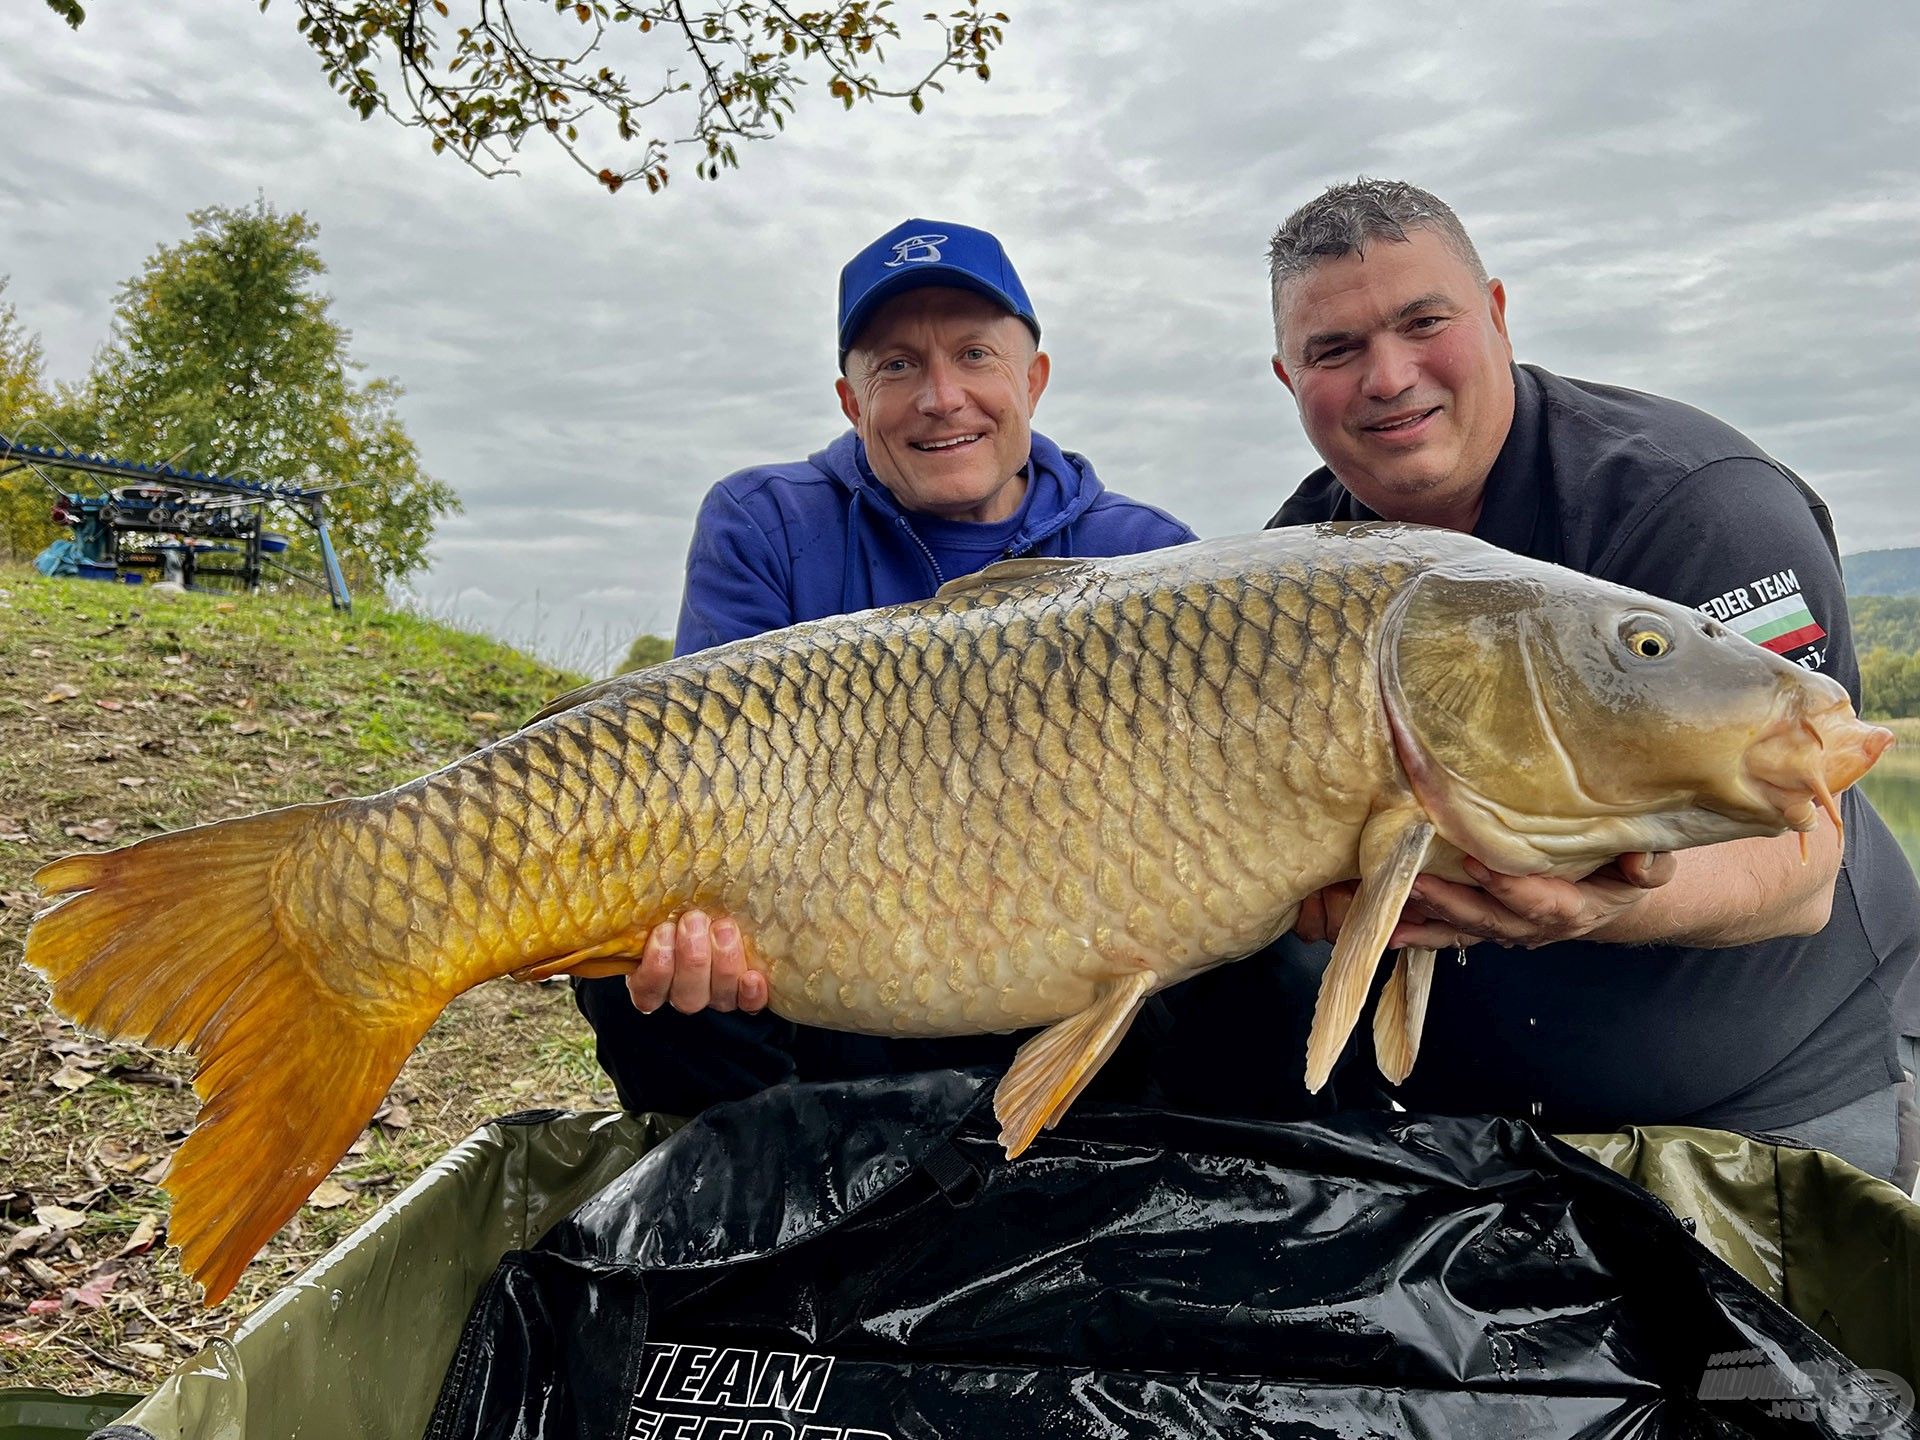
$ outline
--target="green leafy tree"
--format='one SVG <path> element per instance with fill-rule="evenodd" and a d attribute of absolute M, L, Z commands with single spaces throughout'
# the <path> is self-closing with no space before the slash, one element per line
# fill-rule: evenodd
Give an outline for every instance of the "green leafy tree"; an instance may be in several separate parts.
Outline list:
<path fill-rule="evenodd" d="M 52 397 L 45 386 L 43 352 L 39 337 L 21 325 L 16 308 L 4 298 L 8 278 L 0 276 L 0 435 L 32 441 L 52 407 Z M 11 560 L 29 558 L 62 532 L 50 517 L 54 494 L 32 468 L 19 468 L 0 476 L 0 548 Z"/>
<path fill-rule="evenodd" d="M 696 174 L 711 180 L 737 163 L 737 143 L 770 138 L 782 130 L 803 87 L 818 82 L 849 110 L 857 101 L 904 101 L 916 114 L 952 75 L 990 76 L 989 58 L 1003 40 L 1007 16 L 972 0 L 945 16 L 925 13 L 926 37 L 936 42 L 937 56 L 905 77 L 887 71 L 886 48 L 904 37 L 890 0 L 829 0 L 821 9 L 801 10 L 775 0 L 707 0 L 707 6 L 591 0 L 292 0 L 300 31 L 315 52 L 330 85 L 364 120 L 379 112 L 430 135 L 435 153 L 451 153 L 485 175 L 507 174 L 526 139 L 545 137 L 611 192 L 638 180 L 654 193 L 668 182 L 669 131 L 686 122 Z M 588 157 L 609 140 L 639 148 L 638 158 L 607 162 Z M 689 119 L 657 126 L 640 113 L 665 102 Z M 77 27 L 85 17 L 77 0 L 46 0 L 56 14 Z"/>
<path fill-rule="evenodd" d="M 671 639 L 654 634 L 644 633 L 636 637 L 616 673 L 625 673 L 658 664 L 672 658 L 673 646 Z"/>
<path fill-rule="evenodd" d="M 426 474 L 393 406 L 402 392 L 390 379 L 357 383 L 346 332 L 329 314 L 330 300 L 313 285 L 325 268 L 315 247 L 317 228 L 301 213 L 280 214 L 264 201 L 243 209 L 209 208 L 190 214 L 191 236 L 158 250 L 119 292 L 113 336 L 97 358 L 88 389 L 104 447 L 131 458 L 179 458 L 185 466 L 248 478 L 332 487 L 327 506 L 329 525 L 344 566 L 361 585 L 403 577 L 421 567 L 436 518 L 460 508 L 452 488 Z M 318 564 L 306 527 L 290 525 L 303 569 Z"/>
<path fill-rule="evenodd" d="M 1888 719 L 1920 716 L 1920 654 L 1899 652 L 1878 646 L 1863 655 L 1860 662 L 1864 716 L 1873 719 Z"/>
<path fill-rule="evenodd" d="M 1920 652 L 1920 597 L 1867 595 L 1852 597 L 1849 606 L 1856 652 L 1864 655 L 1869 649 L 1882 648 L 1901 653 Z"/>

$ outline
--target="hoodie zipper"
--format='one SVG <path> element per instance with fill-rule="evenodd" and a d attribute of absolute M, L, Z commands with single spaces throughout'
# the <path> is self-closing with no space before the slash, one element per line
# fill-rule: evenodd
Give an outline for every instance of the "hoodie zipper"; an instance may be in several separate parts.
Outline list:
<path fill-rule="evenodd" d="M 896 515 L 896 524 L 909 535 L 925 557 L 936 579 L 936 589 L 946 583 L 942 569 L 930 548 L 913 528 L 909 520 L 903 515 Z"/>

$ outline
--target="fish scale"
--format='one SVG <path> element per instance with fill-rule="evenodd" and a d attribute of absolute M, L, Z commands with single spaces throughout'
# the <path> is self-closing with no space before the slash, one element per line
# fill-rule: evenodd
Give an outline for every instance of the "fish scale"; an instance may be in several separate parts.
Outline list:
<path fill-rule="evenodd" d="M 630 971 L 654 925 L 696 906 L 739 919 L 778 1014 L 800 1022 L 880 1035 L 941 1036 L 1048 1026 L 1022 1048 L 995 1097 L 1009 1154 L 1059 1117 L 1114 1047 L 1148 994 L 1262 946 L 1330 881 L 1363 879 L 1324 982 L 1305 1077 L 1318 1086 L 1364 1003 L 1373 969 L 1417 873 L 1463 878 L 1462 852 L 1505 855 L 1518 873 L 1583 874 L 1616 854 L 1811 825 L 1811 796 L 1851 783 L 1879 751 L 1831 685 L 1674 607 L 1439 531 L 1364 525 L 1262 534 L 1106 561 L 1010 561 L 919 603 L 803 624 L 587 687 L 496 744 L 382 795 L 269 812 L 49 863 L 35 878 L 61 902 L 35 920 L 26 948 L 64 1014 L 121 1038 L 190 1047 L 204 1109 L 167 1179 L 183 1262 L 214 1301 L 358 1135 L 416 1042 L 451 997 L 489 978 Z M 1707 703 L 1649 673 L 1643 695 L 1623 680 L 1620 617 L 1642 614 L 1693 650 Z M 1376 1053 L 1391 1076 L 1412 1063 L 1431 963 L 1402 957 L 1375 1021 Z M 1595 750 L 1600 788 L 1648 771 L 1647 792 L 1596 806 L 1560 736 Z M 1541 675 L 1578 717 L 1537 715 Z M 1742 776 L 1757 763 L 1778 799 L 1757 798 Z"/>

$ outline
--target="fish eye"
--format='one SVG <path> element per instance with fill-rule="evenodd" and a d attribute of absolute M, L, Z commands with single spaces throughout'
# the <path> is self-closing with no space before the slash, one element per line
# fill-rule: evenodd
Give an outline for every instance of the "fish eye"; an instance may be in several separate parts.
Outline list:
<path fill-rule="evenodd" d="M 1674 644 L 1666 630 L 1648 617 L 1631 617 L 1623 623 L 1621 631 L 1623 641 L 1630 655 L 1642 660 L 1656 660 L 1668 655 Z"/>

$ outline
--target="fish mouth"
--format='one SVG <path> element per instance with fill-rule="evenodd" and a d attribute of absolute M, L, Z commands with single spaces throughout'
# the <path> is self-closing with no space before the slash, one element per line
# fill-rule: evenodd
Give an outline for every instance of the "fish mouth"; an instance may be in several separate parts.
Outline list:
<path fill-rule="evenodd" d="M 1836 797 L 1859 780 L 1896 740 L 1892 732 L 1858 719 L 1848 699 L 1842 698 L 1811 714 L 1798 705 L 1771 723 L 1745 755 L 1745 778 L 1758 803 L 1788 829 L 1804 834 L 1814 829 L 1822 812 L 1844 833 Z"/>

